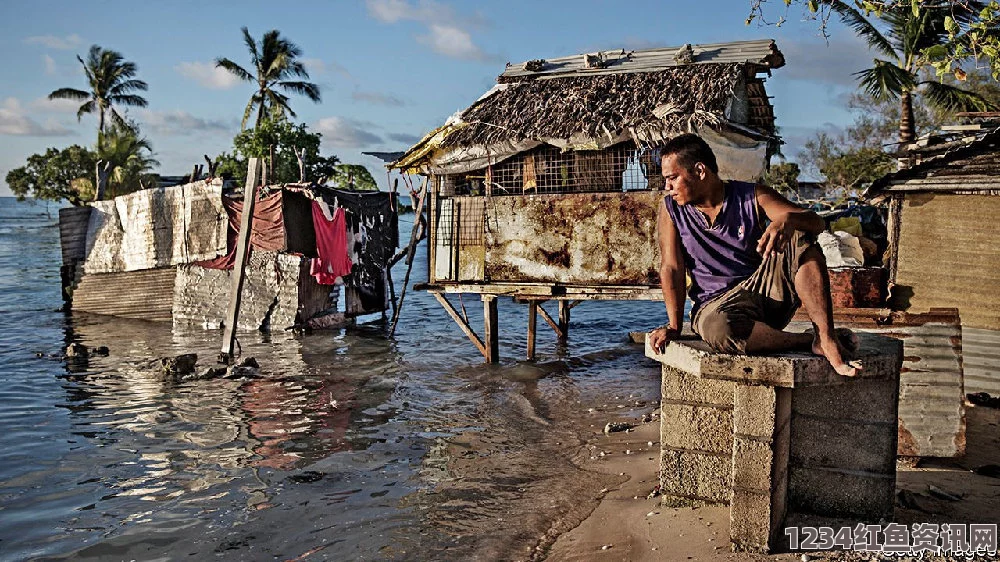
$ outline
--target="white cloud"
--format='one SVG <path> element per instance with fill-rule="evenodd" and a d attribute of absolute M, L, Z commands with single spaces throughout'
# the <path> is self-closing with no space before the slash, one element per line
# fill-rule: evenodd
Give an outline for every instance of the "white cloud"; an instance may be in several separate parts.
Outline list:
<path fill-rule="evenodd" d="M 53 75 L 57 74 L 57 66 L 55 61 L 49 54 L 44 54 L 42 58 L 45 69 L 45 73 L 48 75 Z"/>
<path fill-rule="evenodd" d="M 470 17 L 456 14 L 450 7 L 431 0 L 421 0 L 413 5 L 406 0 L 367 0 L 368 11 L 376 20 L 389 24 L 405 21 L 413 21 L 426 25 L 426 32 L 416 36 L 417 41 L 438 53 L 452 58 L 482 61 L 499 60 L 496 56 L 485 53 L 473 40 L 468 28 L 480 28 L 487 24 L 481 16 Z"/>
<path fill-rule="evenodd" d="M 782 41 L 780 48 L 786 59 L 786 66 L 779 71 L 781 78 L 852 87 L 857 87 L 857 80 L 852 74 L 871 66 L 875 53 L 870 50 L 865 42 L 854 34 L 844 32 L 831 37 L 828 43 L 821 38 L 815 37 Z"/>
<path fill-rule="evenodd" d="M 331 146 L 345 148 L 365 148 L 383 143 L 382 138 L 369 130 L 376 127 L 370 123 L 336 116 L 320 119 L 312 129 L 323 134 L 322 142 Z"/>
<path fill-rule="evenodd" d="M 332 72 L 339 74 L 349 79 L 353 79 L 353 77 L 345 67 L 333 61 L 326 61 L 316 58 L 301 58 L 300 60 L 306 68 L 311 77 L 320 76 Z"/>
<path fill-rule="evenodd" d="M 214 62 L 205 63 L 203 62 L 183 62 L 174 67 L 175 71 L 187 78 L 194 80 L 204 87 L 211 89 L 224 90 L 229 89 L 237 85 L 241 82 L 239 78 L 227 71 L 216 66 Z"/>
<path fill-rule="evenodd" d="M 376 92 L 372 92 L 356 90 L 350 95 L 354 101 L 369 103 L 375 105 L 379 105 L 393 107 L 400 107 L 406 105 L 403 100 L 394 95 Z"/>
<path fill-rule="evenodd" d="M 0 105 L 0 134 L 15 136 L 64 136 L 74 134 L 69 130 L 53 120 L 47 121 L 44 125 L 39 123 L 27 115 L 19 101 L 12 97 L 4 100 Z"/>
<path fill-rule="evenodd" d="M 409 145 L 413 145 L 417 143 L 421 138 L 420 136 L 404 133 L 391 133 L 386 136 L 391 140 Z"/>
<path fill-rule="evenodd" d="M 34 36 L 28 37 L 24 40 L 25 43 L 35 45 L 41 45 L 51 49 L 64 50 L 71 50 L 76 48 L 82 44 L 82 40 L 80 36 L 76 34 L 72 34 L 65 37 L 58 37 L 51 35 Z"/>
<path fill-rule="evenodd" d="M 75 115 L 79 108 L 84 102 L 75 100 L 63 99 L 50 99 L 46 97 L 42 97 L 32 101 L 28 105 L 32 110 L 50 113 L 69 113 Z"/>
<path fill-rule="evenodd" d="M 235 120 L 209 119 L 195 116 L 188 112 L 179 110 L 165 111 L 143 110 L 138 113 L 143 127 L 158 134 L 167 135 L 188 135 L 200 132 L 235 134 L 239 129 L 239 122 Z"/>

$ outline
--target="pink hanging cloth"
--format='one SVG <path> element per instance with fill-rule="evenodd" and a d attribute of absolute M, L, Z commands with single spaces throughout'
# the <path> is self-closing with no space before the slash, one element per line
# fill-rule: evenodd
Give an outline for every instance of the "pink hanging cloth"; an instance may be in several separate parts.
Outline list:
<path fill-rule="evenodd" d="M 314 200 L 312 204 L 312 215 L 314 223 L 318 257 L 311 260 L 310 274 L 315 277 L 318 283 L 324 285 L 334 285 L 338 278 L 350 273 L 353 264 L 348 256 L 347 245 L 346 219 L 343 208 L 338 207 L 331 212 L 326 203 Z"/>

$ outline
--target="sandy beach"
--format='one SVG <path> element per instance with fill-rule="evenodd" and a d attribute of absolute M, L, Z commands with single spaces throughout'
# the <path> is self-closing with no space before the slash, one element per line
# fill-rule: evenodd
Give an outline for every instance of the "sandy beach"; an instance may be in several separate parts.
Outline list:
<path fill-rule="evenodd" d="M 596 508 L 579 526 L 559 536 L 544 558 L 555 561 L 592 560 L 663 561 L 667 560 L 786 561 L 803 559 L 801 553 L 762 555 L 732 552 L 729 543 L 729 509 L 725 506 L 710 506 L 674 508 L 661 506 L 659 497 L 647 497 L 658 483 L 659 419 L 657 415 L 652 421 L 624 420 L 639 424 L 630 431 L 607 434 L 597 433 L 578 459 L 581 466 L 602 473 L 626 478 L 619 486 L 608 488 Z M 967 455 L 956 459 L 925 459 L 917 463 L 899 462 L 897 470 L 897 502 L 894 520 L 899 523 L 1000 523 L 1000 479 L 975 473 L 981 467 L 1000 464 L 1000 410 L 969 405 L 967 412 Z M 831 551 L 807 553 L 808 560 L 879 560 L 873 554 Z M 949 560 L 945 557 L 926 556 L 922 560 Z"/>

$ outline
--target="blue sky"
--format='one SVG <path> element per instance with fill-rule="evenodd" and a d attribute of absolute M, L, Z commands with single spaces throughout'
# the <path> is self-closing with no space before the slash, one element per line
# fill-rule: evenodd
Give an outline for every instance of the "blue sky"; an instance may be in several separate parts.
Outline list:
<path fill-rule="evenodd" d="M 221 55 L 250 68 L 239 27 L 246 25 L 258 39 L 268 29 L 277 29 L 300 47 L 312 80 L 322 86 L 322 104 L 295 97 L 291 102 L 300 122 L 323 134 L 323 153 L 368 166 L 384 186 L 386 175 L 379 161 L 360 153 L 369 150 L 402 150 L 491 87 L 505 63 L 619 48 L 632 49 L 774 37 L 788 62 L 766 84 L 792 161 L 802 141 L 818 129 L 838 129 L 853 120 L 843 101 L 856 88 L 851 73 L 870 64 L 872 54 L 848 29 L 833 23 L 829 41 L 822 39 L 815 21 L 803 21 L 799 7 L 788 12 L 788 22 L 781 27 L 745 25 L 749 0 L 687 0 L 608 2 L 575 0 L 462 2 L 447 0 L 388 0 L 268 2 L 225 2 L 174 0 L 155 2 L 9 0 L 0 5 L 0 44 L 4 80 L 0 87 L 0 196 L 11 195 L 3 178 L 31 154 L 73 144 L 93 145 L 96 135 L 96 116 L 89 115 L 77 122 L 75 102 L 47 102 L 46 94 L 60 87 L 87 88 L 76 54 L 85 55 L 91 43 L 116 50 L 139 66 L 139 78 L 149 83 L 148 108 L 128 110 L 152 143 L 163 175 L 185 174 L 207 154 L 212 156 L 229 149 L 253 87 L 233 80 L 214 67 L 213 60 Z M 773 20 L 783 13 L 782 2 L 771 1 Z"/>

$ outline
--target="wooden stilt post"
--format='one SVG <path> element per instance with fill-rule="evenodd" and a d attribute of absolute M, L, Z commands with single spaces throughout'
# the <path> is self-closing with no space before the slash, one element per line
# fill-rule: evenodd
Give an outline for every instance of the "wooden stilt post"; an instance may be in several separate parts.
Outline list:
<path fill-rule="evenodd" d="M 527 344 L 526 360 L 535 360 L 535 350 L 537 311 L 538 306 L 537 301 L 532 300 L 528 302 L 528 321 Z"/>
<path fill-rule="evenodd" d="M 485 340 L 486 361 L 489 363 L 499 363 L 498 331 L 498 316 L 497 297 L 494 295 L 483 295 L 482 298 L 484 304 Z"/>
<path fill-rule="evenodd" d="M 570 320 L 570 312 L 572 307 L 568 301 L 560 300 L 559 303 L 559 326 L 560 330 L 559 339 L 560 343 L 565 344 L 568 339 L 568 331 Z"/>
<path fill-rule="evenodd" d="M 242 289 L 245 281 L 245 270 L 248 259 L 253 217 L 257 187 L 261 174 L 261 160 L 257 158 L 250 158 L 248 166 L 248 173 L 244 191 L 244 201 L 234 267 L 230 281 L 229 305 L 224 326 L 224 334 L 220 359 L 224 363 L 230 363 L 233 359 Z"/>

